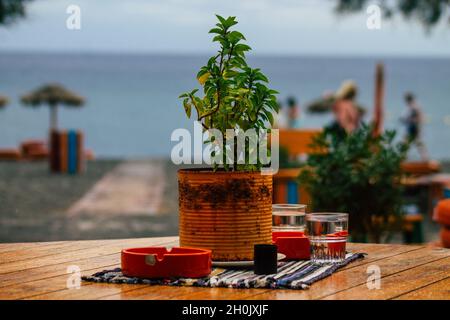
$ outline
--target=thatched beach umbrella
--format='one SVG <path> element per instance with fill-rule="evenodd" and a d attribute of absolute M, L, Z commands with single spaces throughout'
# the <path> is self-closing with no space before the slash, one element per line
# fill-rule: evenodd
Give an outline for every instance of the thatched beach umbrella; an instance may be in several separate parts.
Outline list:
<path fill-rule="evenodd" d="M 332 111 L 332 107 L 336 100 L 335 96 L 331 94 L 315 100 L 307 104 L 306 108 L 307 112 L 314 114 L 320 114 L 327 113 Z M 356 107 L 362 116 L 366 113 L 366 108 L 361 105 L 357 103 L 356 102 Z"/>
<path fill-rule="evenodd" d="M 320 114 L 330 112 L 334 103 L 335 103 L 335 97 L 331 94 L 315 100 L 307 104 L 306 108 L 307 112 L 311 113 Z"/>
<path fill-rule="evenodd" d="M 8 98 L 4 96 L 0 96 L 0 108 L 2 108 L 6 106 L 8 104 L 9 100 Z"/>
<path fill-rule="evenodd" d="M 84 105 L 84 98 L 68 90 L 61 85 L 57 84 L 48 84 L 38 88 L 34 91 L 28 94 L 21 97 L 21 102 L 26 105 L 33 106 L 39 106 L 45 104 L 50 107 L 50 129 L 57 129 L 57 109 L 59 105 L 64 105 L 74 107 L 78 107 Z"/>

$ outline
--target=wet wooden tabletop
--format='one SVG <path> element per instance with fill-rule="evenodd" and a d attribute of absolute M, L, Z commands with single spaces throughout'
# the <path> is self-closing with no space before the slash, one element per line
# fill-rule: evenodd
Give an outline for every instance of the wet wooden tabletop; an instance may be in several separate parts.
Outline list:
<path fill-rule="evenodd" d="M 67 288 L 77 284 L 69 270 L 81 270 L 81 274 L 86 275 L 99 271 L 120 266 L 120 252 L 122 248 L 141 246 L 177 246 L 177 237 L 159 238 L 52 242 L 30 243 L 0 244 L 0 299 L 253 299 L 417 299 L 450 299 L 450 250 L 421 245 L 389 245 L 367 244 L 349 244 L 349 250 L 369 253 L 366 258 L 348 265 L 331 276 L 313 284 L 308 290 L 233 289 L 227 288 L 213 288 L 179 287 L 81 282 L 80 288 Z M 369 277 L 378 270 L 381 275 L 380 288 L 376 290 L 376 283 Z"/>

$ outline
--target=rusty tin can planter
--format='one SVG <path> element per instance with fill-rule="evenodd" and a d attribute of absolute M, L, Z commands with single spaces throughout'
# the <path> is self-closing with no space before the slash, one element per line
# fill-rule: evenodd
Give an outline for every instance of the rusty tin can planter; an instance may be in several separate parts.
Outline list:
<path fill-rule="evenodd" d="M 180 216 L 179 225 L 180 247 L 194 247 L 212 250 L 212 261 L 238 261 L 253 260 L 253 250 L 255 244 L 272 244 L 272 175 L 263 175 L 259 172 L 236 172 L 214 171 L 207 169 L 180 169 L 178 173 L 179 193 L 179 208 Z"/>

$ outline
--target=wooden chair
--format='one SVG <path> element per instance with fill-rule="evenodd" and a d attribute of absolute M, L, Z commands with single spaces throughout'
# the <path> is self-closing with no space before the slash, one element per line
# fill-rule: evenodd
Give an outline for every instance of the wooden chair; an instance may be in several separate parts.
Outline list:
<path fill-rule="evenodd" d="M 402 228 L 403 232 L 403 239 L 404 243 L 410 244 L 417 243 L 424 243 L 423 232 L 423 219 L 424 221 L 423 214 L 417 213 L 415 214 L 408 214 L 403 217 L 403 224 Z"/>
<path fill-rule="evenodd" d="M 440 173 L 441 169 L 440 163 L 436 161 L 430 161 L 426 162 L 406 162 L 402 163 L 402 170 L 405 174 L 402 180 L 402 185 L 408 190 L 417 190 L 424 189 L 427 193 L 427 205 L 426 212 L 431 215 L 435 206 L 440 199 L 445 198 L 446 188 L 450 183 L 450 174 Z"/>
<path fill-rule="evenodd" d="M 299 168 L 291 168 L 287 169 L 280 169 L 277 174 L 273 178 L 273 203 L 298 203 L 310 205 L 311 201 L 309 194 L 303 187 L 298 185 L 297 179 L 301 169 Z M 323 130 L 309 129 L 301 130 L 293 129 L 291 130 L 279 130 L 279 145 L 287 150 L 290 158 L 294 159 L 302 155 L 308 155 L 318 151 L 311 148 L 314 137 L 320 134 Z"/>

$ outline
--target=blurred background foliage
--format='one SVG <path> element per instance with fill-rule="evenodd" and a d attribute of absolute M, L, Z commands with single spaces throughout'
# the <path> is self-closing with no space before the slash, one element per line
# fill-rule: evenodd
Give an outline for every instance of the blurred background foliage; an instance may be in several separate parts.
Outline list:
<path fill-rule="evenodd" d="M 305 186 L 311 196 L 312 202 L 312 210 L 319 212 L 349 212 L 351 219 L 350 231 L 354 241 L 364 242 L 366 241 L 379 243 L 388 240 L 392 233 L 398 229 L 398 224 L 401 220 L 403 202 L 402 197 L 403 189 L 400 183 L 402 175 L 401 164 L 405 159 L 408 148 L 408 144 L 394 142 L 396 131 L 387 131 L 376 137 L 371 126 L 364 125 L 361 129 L 343 137 L 331 129 L 327 129 L 314 141 L 313 146 L 317 150 L 328 150 L 328 153 L 319 153 L 310 155 L 299 177 L 299 182 Z"/>
<path fill-rule="evenodd" d="M 418 21 L 428 29 L 432 27 L 442 20 L 446 20 L 450 23 L 450 0 L 380 0 L 378 3 L 382 9 L 385 18 L 390 18 L 396 15 L 400 14 L 408 20 Z M 8 25 L 20 18 L 26 17 L 26 4 L 32 0 L 0 0 L 0 25 Z M 348 14 L 363 11 L 369 5 L 376 2 L 370 0 L 336 0 L 337 4 L 335 8 L 338 14 Z"/>
<path fill-rule="evenodd" d="M 377 2 L 381 8 L 385 18 L 390 18 L 396 15 L 400 14 L 405 18 L 409 20 L 414 20 L 418 21 L 428 29 L 435 25 L 442 20 L 447 20 L 450 26 L 450 0 L 399 0 L 395 1 L 381 0 Z M 357 12 L 364 10 L 373 1 L 367 0 L 339 0 L 335 10 L 341 14 Z"/>
<path fill-rule="evenodd" d="M 25 4 L 31 0 L 0 0 L 0 25 L 8 25 L 10 24 L 19 18 L 25 17 Z"/>

